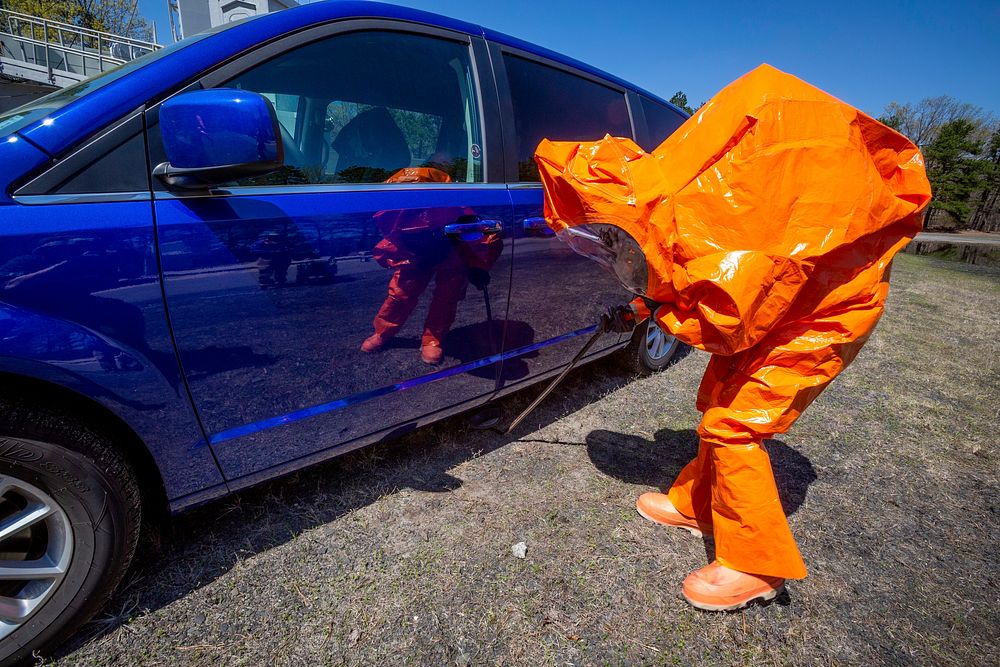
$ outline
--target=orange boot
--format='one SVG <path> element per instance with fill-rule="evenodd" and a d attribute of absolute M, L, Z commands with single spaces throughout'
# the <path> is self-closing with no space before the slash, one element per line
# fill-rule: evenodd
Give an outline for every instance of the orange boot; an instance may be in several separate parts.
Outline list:
<path fill-rule="evenodd" d="M 378 333 L 374 333 L 362 342 L 360 348 L 362 352 L 369 353 L 374 353 L 382 350 L 386 343 L 386 339 Z"/>
<path fill-rule="evenodd" d="M 641 495 L 636 502 L 636 509 L 642 517 L 659 524 L 685 529 L 696 537 L 701 537 L 706 533 L 711 534 L 711 526 L 700 522 L 693 518 L 688 517 L 680 513 L 671 502 L 667 494 L 652 492 L 648 492 Z"/>
<path fill-rule="evenodd" d="M 776 597 L 784 588 L 784 579 L 750 574 L 731 569 L 716 562 L 693 572 L 683 581 L 683 596 L 694 607 L 707 611 L 728 611 L 743 608 L 753 600 L 760 599 L 767 601 Z"/>
<path fill-rule="evenodd" d="M 432 365 L 439 365 L 443 359 L 443 350 L 439 341 L 424 337 L 420 350 L 420 355 L 423 362 Z"/>

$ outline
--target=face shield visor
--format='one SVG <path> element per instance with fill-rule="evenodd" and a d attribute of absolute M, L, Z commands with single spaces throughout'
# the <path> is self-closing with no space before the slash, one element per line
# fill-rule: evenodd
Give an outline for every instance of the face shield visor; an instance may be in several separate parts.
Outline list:
<path fill-rule="evenodd" d="M 648 269 L 645 257 L 637 241 L 621 228 L 611 224 L 599 223 L 590 223 L 582 225 L 563 228 L 556 235 L 577 253 L 595 261 L 617 278 L 620 283 L 629 291 L 638 296 L 645 296 L 648 283 Z"/>

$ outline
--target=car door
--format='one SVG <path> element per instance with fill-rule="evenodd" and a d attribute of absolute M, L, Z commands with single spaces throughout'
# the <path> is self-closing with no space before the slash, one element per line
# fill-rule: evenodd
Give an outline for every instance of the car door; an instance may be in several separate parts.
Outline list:
<path fill-rule="evenodd" d="M 155 208 L 164 290 L 179 356 L 196 409 L 227 478 L 232 479 L 336 447 L 345 448 L 413 427 L 426 416 L 485 399 L 495 390 L 500 360 L 500 321 L 506 313 L 512 254 L 508 244 L 512 213 L 509 195 L 499 179 L 500 154 L 491 154 L 497 118 L 495 90 L 480 86 L 475 63 L 486 58 L 483 42 L 463 34 L 393 22 L 367 21 L 341 22 L 272 44 L 204 78 L 200 85 L 257 91 L 271 101 L 281 128 L 286 166 L 277 172 L 210 192 L 155 192 Z M 148 120 L 151 153 L 161 149 L 154 111 Z M 428 363 L 424 353 L 436 343 L 444 354 L 439 363 Z"/>
<path fill-rule="evenodd" d="M 591 332 L 605 308 L 632 300 L 615 279 L 593 262 L 580 256 L 555 237 L 545 223 L 543 216 L 543 192 L 533 158 L 535 148 L 543 137 L 553 140 L 596 140 L 609 133 L 616 136 L 634 136 L 625 89 L 520 50 L 490 42 L 491 55 L 498 80 L 507 159 L 507 175 L 514 209 L 515 261 L 506 341 L 508 361 L 504 365 L 502 383 L 508 386 L 566 364 L 583 344 L 578 337 Z M 595 348 L 595 354 L 620 341 L 618 336 L 605 336 Z"/>

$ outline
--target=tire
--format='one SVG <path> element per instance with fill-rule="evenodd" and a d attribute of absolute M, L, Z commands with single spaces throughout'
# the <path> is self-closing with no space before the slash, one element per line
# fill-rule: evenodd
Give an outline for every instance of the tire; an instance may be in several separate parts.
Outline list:
<path fill-rule="evenodd" d="M 46 654 L 71 635 L 106 603 L 128 568 L 138 541 L 141 518 L 140 493 L 133 470 L 109 440 L 93 429 L 70 418 L 14 400 L 0 398 L 0 597 L 0 633 L 0 667 L 22 664 L 35 653 Z M 30 572 L 22 580 L 11 580 L 18 561 L 36 560 L 47 569 Z M 15 520 L 24 527 L 13 529 Z"/>
<path fill-rule="evenodd" d="M 648 375 L 661 371 L 669 366 L 677 359 L 682 343 L 673 336 L 663 331 L 653 323 L 651 319 L 647 319 L 638 324 L 633 333 L 630 343 L 623 351 L 629 370 L 636 372 L 641 375 Z"/>

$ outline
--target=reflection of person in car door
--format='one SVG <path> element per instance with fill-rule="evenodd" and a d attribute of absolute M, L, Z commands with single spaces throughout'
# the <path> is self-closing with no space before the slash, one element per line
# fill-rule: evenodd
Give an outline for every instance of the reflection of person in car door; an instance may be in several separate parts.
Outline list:
<path fill-rule="evenodd" d="M 264 232 L 260 237 L 249 249 L 258 257 L 258 278 L 261 289 L 277 286 L 283 286 L 287 284 L 287 274 L 291 261 L 291 250 L 286 240 L 277 232 Z"/>
<path fill-rule="evenodd" d="M 394 269 L 386 298 L 373 321 L 374 333 L 362 343 L 361 350 L 370 353 L 381 350 L 406 322 L 433 278 L 435 285 L 421 340 L 421 359 L 428 364 L 438 365 L 443 359 L 442 344 L 456 317 L 458 302 L 464 298 L 470 276 L 476 285 L 488 283 L 490 270 L 502 251 L 502 241 L 497 234 L 486 234 L 478 238 L 454 242 L 444 234 L 444 226 L 464 216 L 475 216 L 474 210 L 458 207 L 380 211 L 373 216 L 383 239 L 375 246 L 373 257 L 382 267 Z M 386 183 L 449 183 L 452 179 L 440 170 L 426 167 L 403 168 L 387 179 Z"/>

